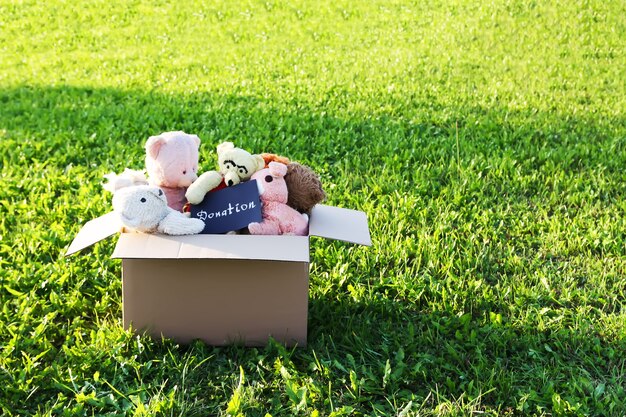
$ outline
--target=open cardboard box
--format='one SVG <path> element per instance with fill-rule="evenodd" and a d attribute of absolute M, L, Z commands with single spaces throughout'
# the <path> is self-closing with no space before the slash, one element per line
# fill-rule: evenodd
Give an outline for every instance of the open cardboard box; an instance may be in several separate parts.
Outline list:
<path fill-rule="evenodd" d="M 288 346 L 306 346 L 307 338 L 309 260 L 309 236 L 317 236 L 370 246 L 371 240 L 365 212 L 322 205 L 318 205 L 311 211 L 308 236 L 198 235 L 174 236 L 125 232 L 116 213 L 111 212 L 88 222 L 82 227 L 65 254 L 70 255 L 121 231 L 112 258 L 122 258 L 123 328 L 144 331 L 156 338 L 167 337 L 184 344 L 198 338 L 213 346 L 239 343 L 250 346 L 264 345 L 272 338 Z"/>

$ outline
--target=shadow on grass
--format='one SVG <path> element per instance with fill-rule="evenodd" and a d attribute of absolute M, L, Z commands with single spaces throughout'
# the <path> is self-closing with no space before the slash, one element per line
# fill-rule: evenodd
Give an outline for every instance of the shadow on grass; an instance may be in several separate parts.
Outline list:
<path fill-rule="evenodd" d="M 383 162 L 399 164 L 401 168 L 410 169 L 417 164 L 456 161 L 458 128 L 461 161 L 469 162 L 477 154 L 496 159 L 505 151 L 518 159 L 531 156 L 537 160 L 537 164 L 548 161 L 573 169 L 591 168 L 600 163 L 608 169 L 623 167 L 624 137 L 615 137 L 626 127 L 626 121 L 619 119 L 611 120 L 588 115 L 584 118 L 550 113 L 512 111 L 505 106 L 498 108 L 485 108 L 460 104 L 458 108 L 447 108 L 432 102 L 418 102 L 393 108 L 393 99 L 389 98 L 391 107 L 383 111 L 373 104 L 373 114 L 352 113 L 303 102 L 280 102 L 246 95 L 205 92 L 176 95 L 156 92 L 66 86 L 54 87 L 22 86 L 13 88 L 0 88 L 2 143 L 2 157 L 11 162 L 48 159 L 57 166 L 94 164 L 115 168 L 128 163 L 139 167 L 143 162 L 143 145 L 147 137 L 158 132 L 177 129 L 196 133 L 204 140 L 200 150 L 205 158 L 213 155 L 215 145 L 227 139 L 253 151 L 275 151 L 315 165 L 341 164 L 357 170 L 356 175 Z M 342 116 L 332 116 L 332 110 L 342 112 Z M 615 158 L 605 158 L 606 152 L 611 152 Z"/>
<path fill-rule="evenodd" d="M 340 363 L 335 366 L 345 368 L 344 377 L 349 380 L 349 370 L 354 370 L 360 381 L 358 389 L 362 398 L 376 402 L 376 395 L 396 395 L 428 402 L 432 408 L 444 401 L 454 402 L 464 398 L 466 406 L 477 400 L 477 410 L 500 408 L 502 412 L 530 412 L 538 407 L 552 408 L 556 394 L 581 406 L 580 410 L 608 410 L 607 405 L 614 404 L 617 410 L 626 405 L 622 400 L 626 387 L 623 381 L 626 361 L 620 353 L 626 349 L 626 341 L 619 335 L 606 333 L 606 329 L 590 321 L 576 330 L 569 326 L 540 330 L 530 325 L 508 323 L 507 319 L 487 310 L 461 316 L 450 311 L 419 311 L 415 305 L 381 297 L 374 301 L 363 303 L 321 299 L 311 300 L 309 325 L 310 349 L 324 353 L 323 358 Z M 439 398 L 432 397 L 435 391 Z"/>
<path fill-rule="evenodd" d="M 489 109 L 476 107 L 442 108 L 440 114 L 428 113 L 437 103 L 415 103 L 415 108 L 395 108 L 385 113 L 333 116 L 328 109 L 300 103 L 276 103 L 260 98 L 236 94 L 196 93 L 185 95 L 72 87 L 21 87 L 0 89 L 0 156 L 9 180 L 28 167 L 38 164 L 62 170 L 69 165 L 93 171 L 93 179 L 98 182 L 105 172 L 143 167 L 143 144 L 148 136 L 165 130 L 182 130 L 200 135 L 202 169 L 213 169 L 214 146 L 226 139 L 254 152 L 266 151 L 279 153 L 319 168 L 324 180 L 345 190 L 328 192 L 330 199 L 340 200 L 365 188 L 362 177 L 385 190 L 411 191 L 414 184 L 389 183 L 387 174 L 429 167 L 434 184 L 421 190 L 435 198 L 438 183 L 449 181 L 458 151 L 463 165 L 478 160 L 495 164 L 504 157 L 528 162 L 528 170 L 552 164 L 563 170 L 594 171 L 600 165 L 607 174 L 620 173 L 626 163 L 623 138 L 614 135 L 624 130 L 624 120 L 597 122 L 593 120 L 533 112 L 515 114 L 505 107 Z M 555 393 L 567 391 L 594 400 L 595 381 L 613 381 L 624 362 L 614 353 L 625 350 L 624 342 L 603 336 L 601 329 L 582 334 L 564 328 L 556 332 L 545 332 L 441 312 L 422 313 L 412 304 L 394 301 L 381 294 L 366 304 L 331 298 L 312 299 L 310 306 L 310 346 L 293 354 L 294 363 L 306 368 L 313 360 L 313 352 L 328 364 L 337 380 L 351 381 L 350 369 L 358 377 L 352 384 L 359 401 L 369 403 L 384 402 L 383 396 L 396 396 L 403 401 L 426 399 L 436 386 L 445 397 L 457 398 L 464 393 L 495 407 L 519 405 L 519 397 L 546 407 Z M 456 122 L 460 120 L 459 146 L 457 150 Z M 475 316 L 488 318 L 490 311 L 479 311 Z M 375 235 L 382 225 L 373 223 L 371 227 Z M 14 200 L 29 196 L 9 195 Z"/>
<path fill-rule="evenodd" d="M 202 93 L 179 96 L 156 93 L 70 87 L 53 87 L 49 88 L 25 86 L 13 89 L 0 89 L 0 103 L 3 109 L 0 119 L 0 128 L 3 132 L 2 156 L 10 162 L 26 164 L 30 161 L 48 159 L 51 163 L 62 167 L 68 164 L 105 166 L 109 169 L 129 164 L 139 167 L 143 164 L 143 145 L 148 136 L 167 130 L 182 130 L 198 134 L 203 141 L 201 148 L 202 156 L 211 158 L 217 144 L 225 140 L 235 141 L 237 145 L 255 151 L 275 151 L 313 164 L 327 162 L 335 163 L 346 155 L 358 149 L 365 153 L 366 139 L 365 124 L 347 123 L 332 117 L 298 110 L 294 112 L 287 106 L 275 107 L 266 100 L 248 96 Z M 350 133 L 351 140 L 334 140 L 333 134 L 340 134 L 345 131 Z M 204 160 L 208 169 L 213 167 L 213 160 Z"/>

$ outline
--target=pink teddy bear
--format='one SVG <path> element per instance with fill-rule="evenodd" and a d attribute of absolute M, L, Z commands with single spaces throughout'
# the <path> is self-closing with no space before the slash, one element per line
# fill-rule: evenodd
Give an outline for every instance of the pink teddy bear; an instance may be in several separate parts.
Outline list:
<path fill-rule="evenodd" d="M 300 213 L 287 205 L 288 197 L 287 187 L 284 177 L 287 173 L 287 165 L 276 162 L 270 162 L 269 167 L 256 172 L 250 179 L 257 180 L 262 206 L 262 222 L 258 223 L 254 222 L 249 224 L 248 228 L 251 234 L 256 235 L 291 235 L 306 236 L 308 233 L 308 215 Z"/>
<path fill-rule="evenodd" d="M 167 199 L 168 206 L 177 211 L 181 211 L 186 202 L 185 193 L 187 189 L 197 178 L 200 140 L 198 136 L 187 134 L 181 131 L 173 131 L 150 137 L 145 144 L 146 154 L 145 162 L 150 185 L 157 186 L 163 190 Z"/>

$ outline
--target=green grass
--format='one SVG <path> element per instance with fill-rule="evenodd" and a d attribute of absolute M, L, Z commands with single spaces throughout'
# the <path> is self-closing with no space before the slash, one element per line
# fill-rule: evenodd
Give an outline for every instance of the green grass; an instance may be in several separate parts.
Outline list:
<path fill-rule="evenodd" d="M 251 1 L 241 2 L 93 1 L 77 3 L 0 0 L 0 415 L 74 416 L 79 415 L 385 416 L 564 415 L 626 416 L 626 57 L 626 5 L 619 1 L 546 2 L 496 1 L 357 2 Z M 110 199 L 100 186 L 104 173 L 143 166 L 143 144 L 149 135 L 175 128 L 200 135 L 202 169 L 213 169 L 215 144 L 228 139 L 253 152 L 276 152 L 313 166 L 321 176 L 331 204 L 367 211 L 374 245 L 368 248 L 322 240 L 312 240 L 308 347 L 288 350 L 274 343 L 265 348 L 186 346 L 134 336 L 121 328 L 120 261 L 110 259 L 114 238 L 68 260 L 62 254 L 82 223 L 110 210 Z"/>

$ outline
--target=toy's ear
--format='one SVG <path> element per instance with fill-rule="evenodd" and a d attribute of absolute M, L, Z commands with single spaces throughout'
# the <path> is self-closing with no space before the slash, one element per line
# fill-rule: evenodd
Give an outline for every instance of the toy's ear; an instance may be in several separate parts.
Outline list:
<path fill-rule="evenodd" d="M 201 142 L 199 137 L 196 135 L 189 135 L 194 142 L 196 146 L 197 147 L 199 148 Z"/>
<path fill-rule="evenodd" d="M 234 149 L 234 144 L 231 142 L 223 142 L 217 146 L 217 153 L 219 154 L 224 152 L 228 150 Z"/>
<path fill-rule="evenodd" d="M 158 156 L 161 148 L 165 143 L 165 138 L 162 136 L 151 136 L 147 141 L 145 147 L 147 155 L 155 160 Z"/>
<path fill-rule="evenodd" d="M 272 176 L 277 177 L 284 177 L 287 172 L 287 166 L 281 163 L 275 162 L 270 162 L 269 167 L 269 171 Z"/>
<path fill-rule="evenodd" d="M 252 155 L 257 165 L 255 171 L 258 171 L 265 168 L 265 162 L 264 158 L 260 155 Z"/>

